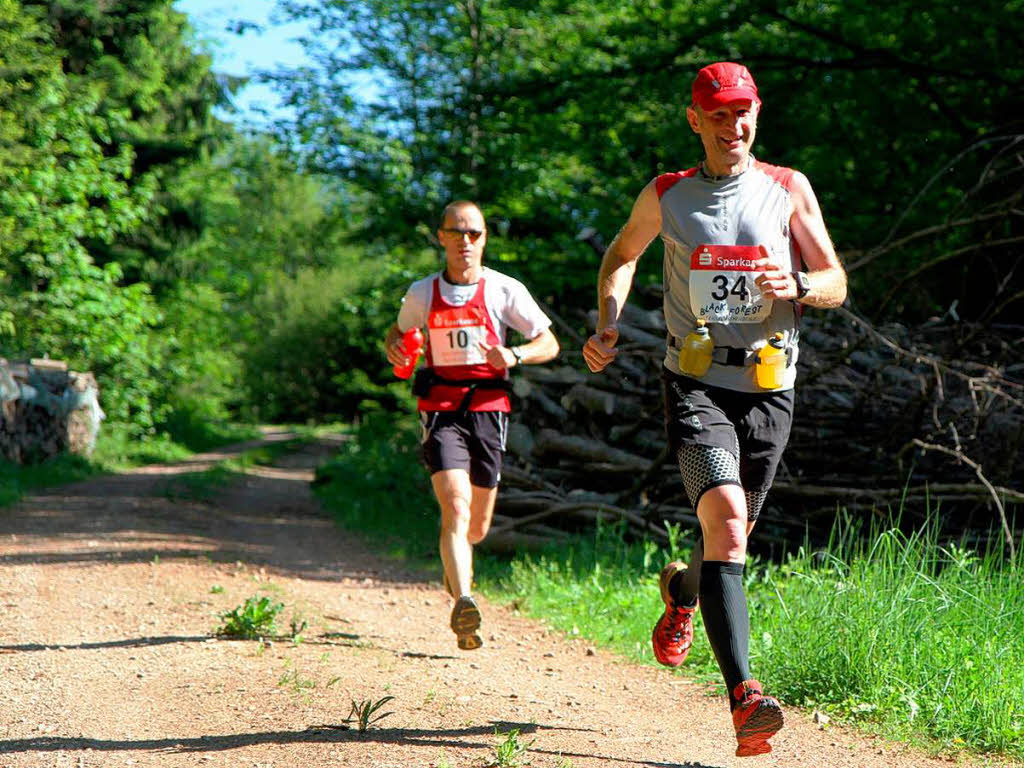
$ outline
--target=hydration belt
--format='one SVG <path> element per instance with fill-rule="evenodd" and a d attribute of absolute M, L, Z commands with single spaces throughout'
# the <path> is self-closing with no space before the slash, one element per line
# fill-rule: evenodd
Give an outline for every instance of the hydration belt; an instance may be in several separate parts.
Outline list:
<path fill-rule="evenodd" d="M 475 391 L 480 390 L 501 390 L 507 392 L 513 392 L 510 379 L 502 378 L 447 379 L 437 374 L 433 368 L 423 367 L 416 371 L 413 382 L 412 393 L 418 397 L 425 398 L 429 397 L 431 388 L 438 385 L 457 387 L 468 387 L 467 391 L 456 410 L 460 413 L 465 413 L 468 409 Z"/>
<path fill-rule="evenodd" d="M 741 367 L 754 364 L 759 350 L 752 350 L 745 348 L 722 346 L 714 346 L 712 354 L 712 362 L 724 365 Z M 678 351 L 681 347 L 681 339 L 668 333 L 667 340 L 669 348 Z M 793 347 L 788 345 L 785 350 L 786 360 L 786 367 L 793 365 Z"/>

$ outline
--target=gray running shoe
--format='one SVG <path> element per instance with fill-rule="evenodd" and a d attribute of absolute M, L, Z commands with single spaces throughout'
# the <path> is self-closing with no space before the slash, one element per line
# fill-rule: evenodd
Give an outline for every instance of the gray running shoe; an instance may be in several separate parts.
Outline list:
<path fill-rule="evenodd" d="M 474 650 L 481 647 L 483 643 L 482 639 L 478 631 L 481 624 L 481 616 L 478 606 L 472 597 L 465 595 L 458 598 L 454 606 L 451 616 L 451 627 L 457 636 L 458 647 L 462 650 Z"/>

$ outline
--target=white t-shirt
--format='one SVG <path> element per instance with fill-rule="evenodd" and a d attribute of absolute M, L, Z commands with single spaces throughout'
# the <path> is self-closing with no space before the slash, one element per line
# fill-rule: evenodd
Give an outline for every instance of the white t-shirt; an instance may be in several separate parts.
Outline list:
<path fill-rule="evenodd" d="M 485 281 L 484 290 L 484 301 L 499 339 L 505 344 L 508 328 L 513 328 L 530 341 L 551 326 L 551 321 L 541 309 L 523 284 L 519 280 L 483 266 L 481 275 Z M 431 303 L 434 280 L 440 275 L 439 286 L 442 299 L 455 306 L 461 306 L 470 300 L 478 290 L 478 284 L 459 285 L 449 282 L 442 272 L 433 274 L 415 282 L 408 289 L 403 299 L 398 318 L 398 327 L 403 332 L 409 328 L 426 326 Z"/>

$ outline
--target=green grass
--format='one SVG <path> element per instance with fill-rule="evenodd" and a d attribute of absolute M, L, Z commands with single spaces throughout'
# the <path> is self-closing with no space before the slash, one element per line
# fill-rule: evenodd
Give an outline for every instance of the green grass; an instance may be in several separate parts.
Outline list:
<path fill-rule="evenodd" d="M 78 481 L 99 474 L 121 471 L 131 467 L 151 463 L 179 460 L 187 457 L 192 451 L 163 434 L 142 440 L 135 438 L 127 426 L 119 423 L 105 423 L 101 429 L 94 452 L 89 458 L 70 454 L 63 454 L 39 464 L 17 465 L 0 459 L 0 508 L 14 503 L 31 490 Z"/>
<path fill-rule="evenodd" d="M 788 700 L 808 706 L 825 705 L 847 717 L 867 719 L 905 738 L 923 733 L 945 748 L 1001 752 L 1024 758 L 1024 559 L 1009 563 L 998 554 L 978 554 L 953 545 L 942 547 L 933 529 L 906 536 L 895 529 L 872 533 L 861 539 L 836 537 L 825 554 L 803 552 L 780 567 L 762 569 L 753 588 L 758 631 L 756 647 L 773 682 Z"/>
<path fill-rule="evenodd" d="M 97 475 L 113 473 L 148 464 L 184 460 L 192 455 L 215 447 L 258 437 L 259 429 L 251 425 L 237 424 L 210 425 L 173 435 L 163 432 L 143 438 L 136 436 L 129 426 L 118 423 L 103 423 L 93 454 L 88 458 L 66 453 L 39 464 L 16 465 L 0 459 L 0 508 L 14 503 L 33 490 L 75 482 Z M 224 485 L 247 465 L 271 463 L 280 454 L 294 449 L 296 439 L 272 444 L 246 452 L 236 459 L 224 462 L 204 477 L 184 476 L 181 482 L 182 494 L 190 498 L 205 498 L 217 487 Z M 305 427 L 296 427 L 297 441 L 312 436 L 315 432 Z"/>
<path fill-rule="evenodd" d="M 439 512 L 430 488 L 430 480 L 419 461 L 418 444 L 419 423 L 411 419 L 396 419 L 386 414 L 371 414 L 341 447 L 337 457 L 317 469 L 313 490 L 342 527 L 361 531 L 391 556 L 402 558 L 422 566 L 436 556 Z"/>
<path fill-rule="evenodd" d="M 801 549 L 780 564 L 749 559 L 745 577 L 752 620 L 751 669 L 786 703 L 826 711 L 837 721 L 852 722 L 886 736 L 918 742 L 933 750 L 993 753 L 1024 759 L 1024 555 L 1009 563 L 1000 553 L 979 553 L 939 541 L 934 527 L 908 536 L 894 527 L 864 532 L 845 524 L 822 550 Z M 656 575 L 668 560 L 688 555 L 688 542 L 675 542 L 671 552 L 650 542 L 624 542 L 620 528 L 606 525 L 555 548 L 506 560 L 481 554 L 477 559 L 477 579 L 482 590 L 569 634 L 584 637 L 642 663 L 654 663 L 649 634 L 661 611 Z M 362 531 L 398 555 L 436 560 L 437 511 L 425 472 L 418 462 L 415 423 L 406 419 L 367 421 L 338 457 L 318 474 L 318 494 L 342 525 Z M 719 696 L 725 693 L 698 615 L 694 647 L 681 674 L 712 682 Z"/>
<path fill-rule="evenodd" d="M 79 481 L 95 475 L 117 472 L 147 464 L 183 460 L 194 452 L 207 449 L 213 444 L 221 445 L 258 436 L 256 428 L 246 425 L 225 425 L 218 427 L 208 427 L 204 432 L 204 440 L 184 442 L 175 439 L 165 432 L 139 439 L 126 424 L 104 423 L 101 428 L 93 454 L 88 458 L 66 453 L 39 464 L 17 465 L 0 459 L 0 508 L 10 505 L 32 490 Z"/>
<path fill-rule="evenodd" d="M 941 547 L 933 531 L 907 536 L 894 529 L 868 534 L 863 545 L 855 539 L 837 540 L 825 551 L 802 550 L 781 565 L 748 560 L 746 577 L 752 627 L 751 668 L 785 702 L 825 711 L 845 722 L 859 722 L 876 732 L 948 751 L 967 750 L 1024 756 L 1024 557 L 1012 564 L 995 555 L 981 556 L 952 546 Z M 484 557 L 478 570 L 484 588 L 569 634 L 586 637 L 636 660 L 653 664 L 649 634 L 662 609 L 655 579 L 668 554 L 650 544 L 623 544 L 615 527 L 598 530 L 594 537 L 540 554 L 519 555 L 506 565 Z M 683 672 L 713 683 L 721 696 L 725 693 L 697 613 L 694 645 Z"/>

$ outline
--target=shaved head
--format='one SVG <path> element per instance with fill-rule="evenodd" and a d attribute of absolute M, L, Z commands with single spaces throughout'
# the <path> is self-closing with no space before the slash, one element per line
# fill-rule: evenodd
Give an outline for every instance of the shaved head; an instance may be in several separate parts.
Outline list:
<path fill-rule="evenodd" d="M 457 200 L 448 204 L 443 210 L 441 222 L 443 228 L 448 221 L 450 216 L 454 215 L 465 209 L 474 209 L 479 212 L 482 219 L 482 212 L 477 204 L 471 201 L 465 200 Z"/>

